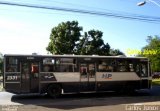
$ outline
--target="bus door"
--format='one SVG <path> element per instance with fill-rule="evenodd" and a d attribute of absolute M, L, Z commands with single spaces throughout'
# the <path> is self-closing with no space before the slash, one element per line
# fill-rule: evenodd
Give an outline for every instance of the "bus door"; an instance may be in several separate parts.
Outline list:
<path fill-rule="evenodd" d="M 38 93 L 39 89 L 39 64 L 38 62 L 28 61 L 22 61 L 21 64 L 21 92 L 24 93 L 30 92 L 33 93 Z"/>
<path fill-rule="evenodd" d="M 80 82 L 80 87 L 82 91 L 94 91 L 96 87 L 95 88 L 96 84 L 95 81 L 96 83 L 96 77 L 95 73 L 96 73 L 95 67 L 95 63 L 80 63 L 80 80 L 81 84 Z"/>

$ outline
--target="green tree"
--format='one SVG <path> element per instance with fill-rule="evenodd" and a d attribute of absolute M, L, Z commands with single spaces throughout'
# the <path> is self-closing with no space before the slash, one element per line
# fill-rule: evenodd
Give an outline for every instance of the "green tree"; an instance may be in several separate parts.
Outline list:
<path fill-rule="evenodd" d="M 110 49 L 110 55 L 113 56 L 122 55 L 126 55 L 118 49 Z"/>
<path fill-rule="evenodd" d="M 110 50 L 110 45 L 107 43 L 103 45 L 102 50 L 102 55 L 108 55 L 106 56 L 110 55 L 110 52 L 111 48 Z"/>
<path fill-rule="evenodd" d="M 83 35 L 80 40 L 79 45 L 77 48 L 77 50 L 78 54 L 87 55 L 91 55 L 95 54 L 102 55 L 109 55 L 109 53 L 110 47 L 108 43 L 106 44 L 104 44 L 104 42 L 102 38 L 103 34 L 104 33 L 98 30 L 91 30 L 89 31 L 84 33 L 84 37 Z"/>
<path fill-rule="evenodd" d="M 50 36 L 50 41 L 46 49 L 49 52 L 53 54 L 70 54 L 87 55 L 94 55 L 92 54 L 99 55 L 119 55 L 119 53 L 122 54 L 119 50 L 115 50 L 115 53 L 110 53 L 110 45 L 107 43 L 105 44 L 102 38 L 103 36 L 103 32 L 98 30 L 94 30 L 94 29 L 87 32 L 84 32 L 84 35 L 81 35 L 81 32 L 83 28 L 80 26 L 78 26 L 78 22 L 76 21 L 66 21 L 68 22 L 63 22 L 61 23 L 57 26 L 52 29 Z"/>
<path fill-rule="evenodd" d="M 143 54 L 140 55 L 143 56 L 144 56 L 149 58 L 151 62 L 151 66 L 152 70 L 156 72 L 156 71 L 160 71 L 160 55 L 159 57 L 160 51 L 160 37 L 158 36 L 148 36 L 147 39 L 148 44 L 144 47 L 142 49 Z"/>
<path fill-rule="evenodd" d="M 72 54 L 76 53 L 75 50 L 76 52 L 77 42 L 78 42 L 81 35 L 80 31 L 82 31 L 82 27 L 78 26 L 78 22 L 76 21 L 71 21 L 73 22 L 68 21 L 67 22 L 63 22 L 58 25 L 58 26 L 53 28 L 51 32 L 50 39 L 50 41 L 47 48 L 46 47 L 47 51 L 48 51 L 53 54 Z"/>

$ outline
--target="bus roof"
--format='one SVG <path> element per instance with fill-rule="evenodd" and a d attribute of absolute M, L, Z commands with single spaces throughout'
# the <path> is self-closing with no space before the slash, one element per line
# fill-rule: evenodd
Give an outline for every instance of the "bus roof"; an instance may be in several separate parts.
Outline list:
<path fill-rule="evenodd" d="M 7 56 L 20 57 L 29 57 L 27 56 L 32 57 L 67 57 L 71 58 L 69 57 L 78 58 L 121 58 L 136 59 L 147 59 L 147 57 L 127 57 L 122 55 L 116 56 L 106 56 L 92 55 L 73 55 L 75 54 L 71 55 L 65 55 L 67 54 L 61 55 L 38 55 L 34 54 L 32 55 L 18 54 L 5 54 L 4 57 L 6 56 L 7 58 Z"/>

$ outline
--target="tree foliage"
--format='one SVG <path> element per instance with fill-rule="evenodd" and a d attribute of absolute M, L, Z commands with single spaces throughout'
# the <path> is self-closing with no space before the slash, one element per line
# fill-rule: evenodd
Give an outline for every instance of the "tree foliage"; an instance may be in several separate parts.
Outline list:
<path fill-rule="evenodd" d="M 118 49 L 110 49 L 110 55 L 114 56 L 119 55 L 126 55 Z"/>
<path fill-rule="evenodd" d="M 76 43 L 78 42 L 81 35 L 80 31 L 82 31 L 82 27 L 78 26 L 78 22 L 76 21 L 71 21 L 73 22 L 68 21 L 67 22 L 63 22 L 58 25 L 58 26 L 53 28 L 51 32 L 50 39 L 50 41 L 47 48 L 46 47 L 47 51 L 48 51 L 53 54 L 74 54 L 76 49 L 77 44 Z"/>
<path fill-rule="evenodd" d="M 142 53 L 144 50 L 149 51 L 154 51 L 154 53 L 149 53 L 142 56 L 144 56 L 148 57 L 150 59 L 151 63 L 151 67 L 153 71 L 157 72 L 158 71 L 159 73 L 160 69 L 160 55 L 159 57 L 160 51 L 160 37 L 158 36 L 153 36 L 155 37 L 149 36 L 148 36 L 147 40 L 148 44 L 144 47 L 142 49 Z"/>
<path fill-rule="evenodd" d="M 91 55 L 95 54 L 102 55 L 109 55 L 110 45 L 108 43 L 104 44 L 104 42 L 102 38 L 103 34 L 104 33 L 98 30 L 91 30 L 87 32 L 86 31 L 83 37 L 81 37 L 79 45 L 77 49 L 78 54 L 87 55 Z"/>
<path fill-rule="evenodd" d="M 89 30 L 88 32 L 84 32 L 84 35 L 81 35 L 81 31 L 84 29 L 80 26 L 78 26 L 78 22 L 76 21 L 66 21 L 68 22 L 63 22 L 61 23 L 57 26 L 52 29 L 50 36 L 50 41 L 47 48 L 46 48 L 48 52 L 52 53 L 53 54 L 70 54 L 87 55 L 94 55 L 92 54 L 99 55 L 112 55 L 112 53 L 110 53 L 110 46 L 108 43 L 104 43 L 103 38 L 102 40 L 103 35 L 103 32 L 98 30 Z M 116 55 L 122 54 L 122 52 L 118 50 L 119 51 L 115 50 L 116 53 L 113 54 Z"/>

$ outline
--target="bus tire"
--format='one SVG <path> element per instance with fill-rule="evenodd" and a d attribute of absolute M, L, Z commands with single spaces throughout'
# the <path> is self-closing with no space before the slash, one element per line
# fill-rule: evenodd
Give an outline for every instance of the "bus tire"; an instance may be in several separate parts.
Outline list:
<path fill-rule="evenodd" d="M 50 97 L 55 98 L 59 97 L 60 96 L 62 92 L 62 87 L 61 89 L 60 85 L 49 85 L 48 90 L 47 88 L 47 93 Z"/>

